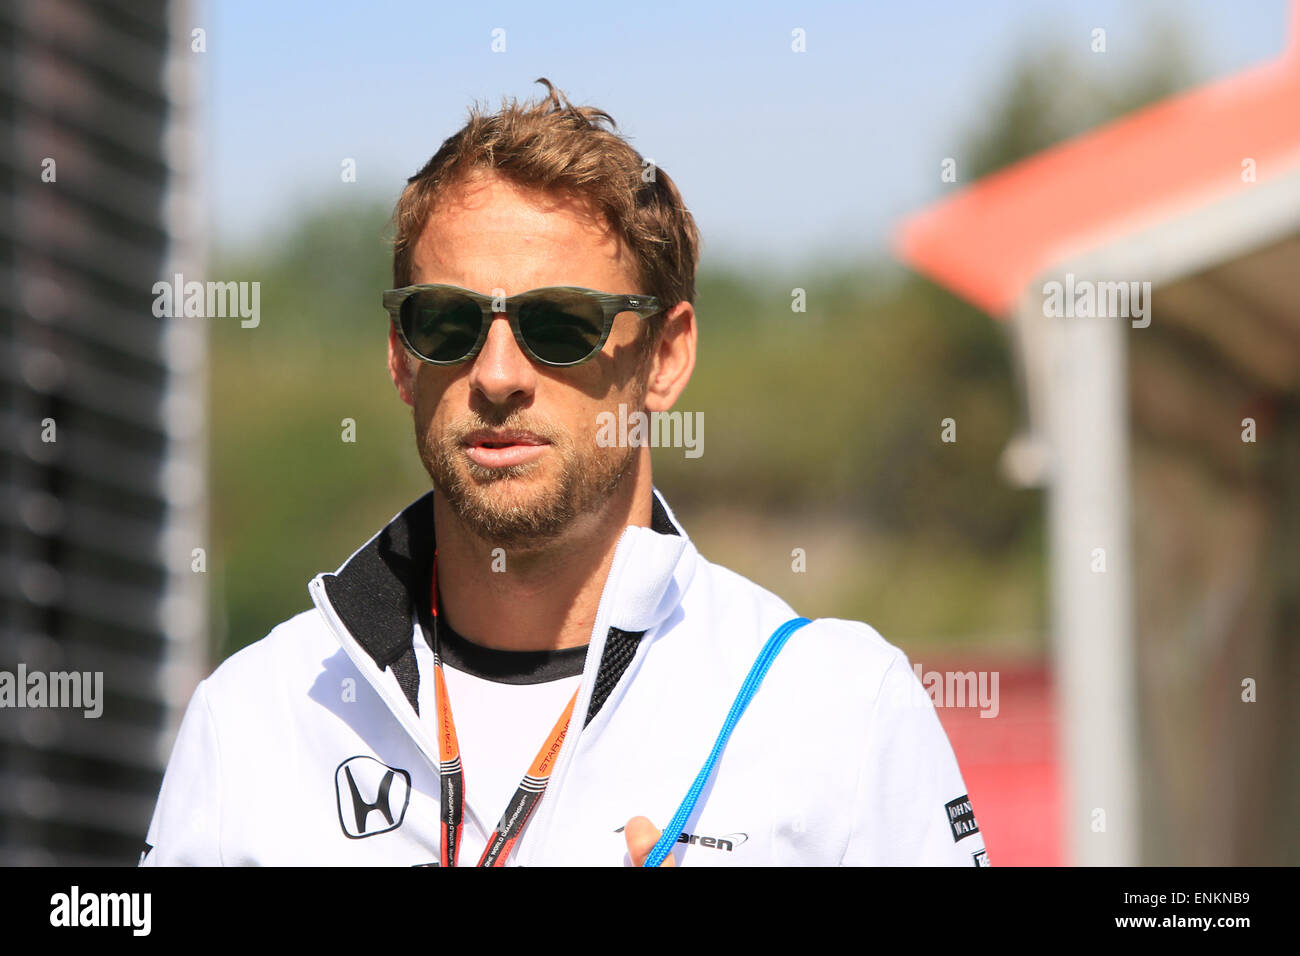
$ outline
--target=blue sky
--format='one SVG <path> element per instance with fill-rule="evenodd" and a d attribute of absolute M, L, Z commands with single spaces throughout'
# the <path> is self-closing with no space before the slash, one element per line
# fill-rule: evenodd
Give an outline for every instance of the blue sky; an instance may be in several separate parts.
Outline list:
<path fill-rule="evenodd" d="M 1289 11 L 1287 0 L 1053 3 L 1013 0 L 887 3 L 515 3 L 374 2 L 334 5 L 256 0 L 210 0 L 195 13 L 208 35 L 200 84 L 208 222 L 221 242 L 265 240 L 307 204 L 365 194 L 392 201 L 403 183 L 461 123 L 473 99 L 498 105 L 502 96 L 530 98 L 543 89 L 532 80 L 546 75 L 573 100 L 608 110 L 635 146 L 676 179 L 703 232 L 705 261 L 760 259 L 787 266 L 830 255 L 854 256 L 878 251 L 898 217 L 940 194 L 938 165 L 974 127 L 1012 60 L 1031 45 L 1058 43 L 1072 51 L 1076 70 L 1132 71 L 1139 67 L 1153 19 L 1161 15 L 1183 26 L 1201 80 L 1222 76 L 1274 57 L 1283 49 Z M 1107 30 L 1107 53 L 1088 51 L 1093 27 Z M 356 159 L 358 183 L 340 181 L 343 158 Z M 793 29 L 806 31 L 807 53 L 791 52 Z M 505 29 L 505 53 L 490 50 L 495 28 Z"/>

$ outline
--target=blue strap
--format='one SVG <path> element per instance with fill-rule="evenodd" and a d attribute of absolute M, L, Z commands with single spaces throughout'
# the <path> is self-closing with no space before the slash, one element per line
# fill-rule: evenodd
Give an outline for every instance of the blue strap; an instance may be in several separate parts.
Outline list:
<path fill-rule="evenodd" d="M 646 859 L 644 867 L 658 867 L 666 858 L 677 841 L 737 722 L 746 709 L 774 660 L 793 633 L 811 622 L 809 618 L 797 617 L 782 624 L 771 636 L 754 663 L 731 708 L 710 754 L 676 813 Z"/>

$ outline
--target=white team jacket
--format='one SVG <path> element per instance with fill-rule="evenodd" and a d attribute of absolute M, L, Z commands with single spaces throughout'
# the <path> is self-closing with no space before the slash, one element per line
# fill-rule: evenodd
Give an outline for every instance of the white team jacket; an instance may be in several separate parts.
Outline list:
<path fill-rule="evenodd" d="M 420 700 L 431 701 L 432 677 L 413 649 L 426 639 L 434 532 L 431 492 L 405 509 L 333 574 L 319 574 L 308 586 L 316 609 L 301 613 L 224 662 L 193 694 L 172 753 L 148 834 L 142 865 L 426 865 L 438 863 L 440 840 L 438 750 L 431 724 L 416 712 Z M 864 623 L 821 618 L 793 634 L 740 721 L 674 852 L 678 865 L 987 865 L 988 860 L 957 764 L 930 700 L 902 653 Z M 782 599 L 700 556 L 656 490 L 652 528 L 625 528 L 600 600 L 572 722 L 546 793 L 508 862 L 517 865 L 628 865 L 622 826 L 632 816 L 645 815 L 661 828 L 668 823 L 710 751 L 738 689 L 770 634 L 795 613 Z M 472 789 L 466 795 L 464 826 L 490 834 L 501 808 L 476 806 Z"/>

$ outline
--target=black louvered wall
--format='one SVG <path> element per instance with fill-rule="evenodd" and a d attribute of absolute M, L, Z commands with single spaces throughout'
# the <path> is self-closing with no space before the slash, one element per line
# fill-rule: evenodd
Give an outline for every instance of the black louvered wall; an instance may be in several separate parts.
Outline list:
<path fill-rule="evenodd" d="M 204 647 L 203 576 L 191 570 L 191 549 L 203 546 L 203 333 L 198 320 L 158 319 L 152 314 L 153 284 L 195 259 L 186 238 L 186 210 L 193 207 L 186 158 L 190 124 L 184 77 L 192 67 L 177 8 L 165 2 L 22 0 L 0 4 L 0 282 L 0 494 L 4 498 L 0 551 L 0 670 L 103 672 L 103 715 L 89 720 L 78 710 L 0 708 L 0 864 L 134 863 L 142 844 L 175 725 Z M 42 181 L 45 158 L 55 160 L 54 182 Z"/>

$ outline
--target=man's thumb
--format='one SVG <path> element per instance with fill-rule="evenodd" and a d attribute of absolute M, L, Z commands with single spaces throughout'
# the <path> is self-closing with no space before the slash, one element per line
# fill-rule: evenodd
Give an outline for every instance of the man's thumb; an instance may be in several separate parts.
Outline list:
<path fill-rule="evenodd" d="M 642 815 L 629 820 L 624 829 L 628 851 L 634 866 L 642 867 L 661 834 L 651 821 Z M 670 853 L 661 865 L 667 867 L 675 866 L 675 861 Z"/>

